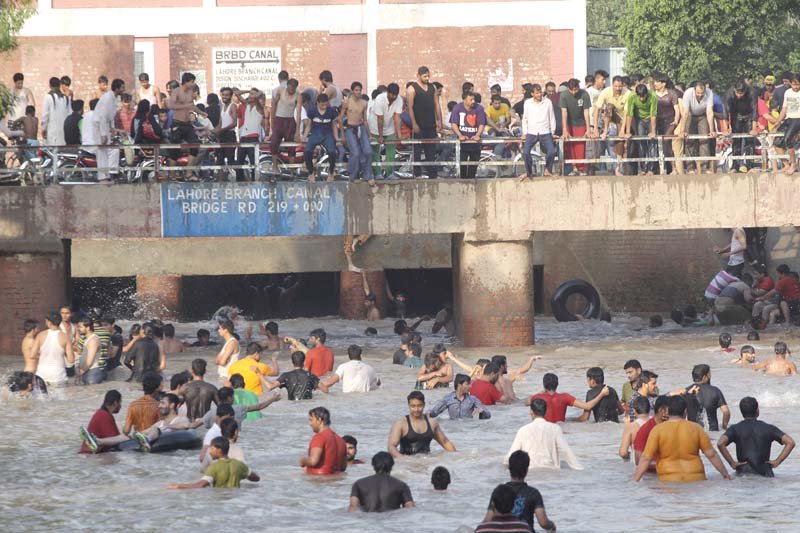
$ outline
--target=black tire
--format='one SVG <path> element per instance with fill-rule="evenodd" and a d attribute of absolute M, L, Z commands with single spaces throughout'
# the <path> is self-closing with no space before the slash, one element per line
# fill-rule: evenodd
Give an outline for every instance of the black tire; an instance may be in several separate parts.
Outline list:
<path fill-rule="evenodd" d="M 601 300 L 598 292 L 593 286 L 584 280 L 576 279 L 571 279 L 561 284 L 554 293 L 551 299 L 551 307 L 553 314 L 557 321 L 561 322 L 576 321 L 577 319 L 574 315 L 567 310 L 567 301 L 570 296 L 576 294 L 580 294 L 587 300 L 588 305 L 583 314 L 584 318 L 598 318 L 601 312 Z"/>

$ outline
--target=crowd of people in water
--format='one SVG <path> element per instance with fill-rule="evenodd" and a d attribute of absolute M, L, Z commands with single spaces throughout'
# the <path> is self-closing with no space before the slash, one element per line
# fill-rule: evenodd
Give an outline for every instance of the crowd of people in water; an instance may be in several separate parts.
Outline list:
<path fill-rule="evenodd" d="M 339 475 L 357 463 L 358 436 L 337 434 L 332 425 L 335 413 L 313 401 L 340 385 L 343 393 L 369 393 L 382 387 L 382 377 L 362 358 L 363 348 L 354 344 L 347 348 L 347 361 L 337 366 L 324 329 L 313 329 L 305 340 L 280 335 L 277 322 L 262 323 L 257 336 L 244 320 L 228 310 L 218 317 L 218 344 L 207 329 L 198 329 L 196 342 L 175 340 L 175 326 L 155 320 L 131 326 L 127 340 L 113 319 L 89 315 L 76 320 L 68 305 L 44 317 L 45 328 L 39 331 L 37 320 L 28 320 L 22 347 L 26 368 L 10 375 L 7 392 L 19 396 L 46 395 L 49 388 L 75 383 L 93 385 L 110 378 L 141 382 L 142 396 L 129 402 L 121 432 L 114 416 L 121 411 L 123 399 L 118 390 L 108 390 L 100 407 L 80 430 L 82 454 L 94 454 L 135 448 L 143 452 L 198 448 L 199 480 L 172 484 L 169 488 L 239 487 L 241 482 L 261 479 L 246 462 L 246 449 L 238 442 L 241 431 L 262 417 L 261 411 L 283 398 L 282 388 L 290 401 L 309 401 L 308 423 L 313 434 L 306 452 L 297 462 L 309 476 Z M 585 400 L 559 390 L 559 375 L 544 373 L 540 392 L 521 399 L 514 389 L 540 357 L 532 354 L 521 367 L 511 368 L 505 355 L 495 355 L 470 364 L 439 343 L 424 350 L 422 333 L 399 319 L 394 328 L 399 344 L 391 363 L 408 368 L 409 384 L 413 389 L 407 396 L 407 413 L 388 427 L 387 448 L 374 454 L 371 461 L 375 474 L 353 482 L 348 510 L 379 512 L 415 506 L 409 486 L 391 475 L 396 458 L 429 453 L 434 440 L 444 451 L 457 453 L 457 444 L 449 439 L 437 419 L 446 412 L 450 419 L 490 419 L 494 410 L 525 402 L 531 421 L 519 428 L 504 458 L 511 479 L 493 489 L 484 520 L 475 531 L 532 531 L 535 519 L 548 532 L 557 527 L 547 515 L 541 492 L 524 482 L 529 469 L 584 468 L 566 440 L 560 424 L 586 421 L 621 423 L 620 458 L 635 463 L 634 482 L 653 472 L 661 482 L 693 482 L 707 479 L 701 453 L 726 480 L 733 474 L 771 476 L 795 448 L 794 440 L 776 427 L 760 420 L 758 401 L 751 395 L 738 400 L 743 421 L 731 425 L 731 411 L 721 389 L 711 383 L 711 366 L 697 363 L 691 370 L 691 384 L 660 392 L 657 372 L 632 358 L 621 367 L 626 377 L 619 393 L 606 384 L 604 368 L 587 368 Z M 730 363 L 780 377 L 798 373 L 785 342 L 774 344 L 774 357 L 758 359 L 753 345 L 743 345 Z M 164 377 L 167 359 L 191 346 L 215 349 L 216 379 L 209 379 L 207 359 L 195 358 L 188 369 Z M 435 490 L 447 490 L 451 475 L 445 466 L 434 469 L 431 480 Z M 734 350 L 730 333 L 719 336 L 720 353 L 727 359 Z M 446 388 L 448 392 L 435 402 L 427 403 L 426 392 Z M 583 410 L 579 417 L 567 420 L 567 407 Z M 281 369 L 280 354 L 288 354 L 292 368 Z M 714 448 L 707 431 L 723 431 Z M 772 442 L 784 446 L 773 459 Z M 752 330 L 747 339 L 758 340 L 758 332 Z M 735 458 L 728 449 L 735 444 Z"/>

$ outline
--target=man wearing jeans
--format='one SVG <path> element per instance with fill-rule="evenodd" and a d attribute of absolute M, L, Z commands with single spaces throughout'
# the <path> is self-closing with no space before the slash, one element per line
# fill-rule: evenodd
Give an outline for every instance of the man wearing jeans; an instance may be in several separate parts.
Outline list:
<path fill-rule="evenodd" d="M 461 164 L 460 178 L 475 179 L 477 171 L 477 164 L 480 159 L 482 145 L 480 141 L 482 133 L 486 125 L 486 116 L 483 107 L 475 103 L 475 94 L 467 91 L 463 96 L 463 101 L 454 107 L 450 116 L 450 122 L 452 130 L 458 137 L 460 144 L 460 158 Z M 468 165 L 463 165 L 464 161 L 468 161 Z"/>
<path fill-rule="evenodd" d="M 725 109 L 730 127 L 730 133 L 737 134 L 748 134 L 754 136 L 758 133 L 758 97 L 755 90 L 743 80 L 739 80 L 725 95 Z M 755 155 L 755 138 L 735 138 L 733 142 L 733 161 L 739 160 L 737 168 L 741 172 L 747 172 L 754 162 L 738 158 L 744 156 Z"/>
<path fill-rule="evenodd" d="M 348 166 L 350 181 L 358 180 L 360 173 L 373 186 L 374 182 L 370 161 L 372 153 L 369 136 L 366 124 L 366 118 L 368 103 L 361 98 L 363 86 L 360 82 L 356 81 L 351 84 L 351 93 L 343 103 L 339 117 L 339 126 L 344 132 L 344 137 L 349 153 Z"/>
<path fill-rule="evenodd" d="M 397 134 L 400 130 L 400 119 L 403 109 L 403 100 L 399 95 L 399 86 L 395 83 L 390 83 L 385 92 L 381 93 L 374 98 L 369 122 L 373 141 L 378 143 L 378 147 L 373 151 L 372 158 L 373 163 L 379 162 L 381 157 L 380 147 L 386 141 L 394 141 L 398 138 Z M 396 144 L 385 144 L 385 150 L 387 167 L 373 167 L 373 175 L 388 177 L 393 173 L 396 150 Z"/>
<path fill-rule="evenodd" d="M 327 181 L 333 183 L 335 175 L 336 155 L 336 144 L 338 140 L 338 131 L 337 112 L 329 106 L 329 99 L 327 94 L 321 92 L 317 97 L 317 105 L 308 111 L 308 120 L 303 137 L 306 142 L 304 153 L 306 167 L 309 173 L 309 182 L 317 181 L 313 161 L 314 149 L 320 145 L 324 146 L 328 154 L 329 170 Z"/>
<path fill-rule="evenodd" d="M 434 139 L 438 138 L 437 132 L 442 128 L 442 119 L 440 101 L 435 87 L 430 82 L 430 72 L 427 66 L 420 66 L 417 73 L 417 81 L 412 83 L 407 89 L 406 95 L 408 99 L 408 109 L 412 124 L 412 140 Z M 432 179 L 437 177 L 437 167 L 435 160 L 437 146 L 433 143 L 413 144 L 413 162 L 418 164 L 424 149 L 428 177 Z M 422 177 L 422 167 L 414 165 L 412 170 L 415 178 Z"/>
<path fill-rule="evenodd" d="M 525 141 L 523 148 L 523 155 L 527 174 L 520 176 L 521 181 L 533 177 L 532 158 L 530 152 L 538 142 L 542 150 L 546 153 L 545 176 L 552 176 L 555 148 L 552 134 L 556 126 L 555 114 L 551 100 L 543 97 L 542 89 L 539 84 L 533 84 L 532 89 L 532 98 L 525 100 L 522 122 L 522 128 Z"/>
<path fill-rule="evenodd" d="M 627 100 L 631 93 L 625 86 L 622 76 L 614 76 L 611 87 L 603 89 L 596 101 L 593 109 L 594 115 L 594 127 L 595 135 L 600 137 L 602 141 L 606 143 L 606 149 L 609 155 L 615 159 L 624 157 L 624 141 L 612 141 L 606 138 L 611 137 L 616 137 L 623 132 L 624 120 Z M 614 167 L 615 175 L 622 176 L 621 163 L 616 163 Z"/>
<path fill-rule="evenodd" d="M 713 92 L 706 88 L 705 81 L 696 81 L 692 89 L 687 89 L 683 99 L 683 111 L 680 123 L 676 131 L 676 135 L 703 135 L 716 136 L 716 131 L 713 107 Z M 710 147 L 706 139 L 691 139 L 686 142 L 687 154 L 691 156 L 710 157 Z M 695 161 L 697 172 L 700 172 L 704 161 Z M 691 163 L 687 166 L 691 169 Z M 694 173 L 690 169 L 689 173 Z"/>
<path fill-rule="evenodd" d="M 631 150 L 637 158 L 648 158 L 649 161 L 639 163 L 639 169 L 648 175 L 653 175 L 653 170 L 656 165 L 655 161 L 657 148 L 654 142 L 656 135 L 658 97 L 654 93 L 648 90 L 647 86 L 642 84 L 635 87 L 635 94 L 628 98 L 624 137 L 629 138 L 633 130 L 637 136 L 648 136 L 650 139 L 636 141 L 630 146 L 636 150 Z"/>

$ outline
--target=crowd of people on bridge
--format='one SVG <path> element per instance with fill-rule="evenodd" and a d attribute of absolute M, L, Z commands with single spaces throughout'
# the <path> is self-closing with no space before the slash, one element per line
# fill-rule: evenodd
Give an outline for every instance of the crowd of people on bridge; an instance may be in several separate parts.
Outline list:
<path fill-rule="evenodd" d="M 633 174 L 717 172 L 719 151 L 724 152 L 728 143 L 733 153 L 722 169 L 746 172 L 753 169 L 795 172 L 795 138 L 800 128 L 800 74 L 788 72 L 755 80 L 743 78 L 719 92 L 712 81 L 678 82 L 661 73 L 612 77 L 601 69 L 581 80 L 522 84 L 523 98 L 512 105 L 498 84 L 490 87 L 485 101 L 473 82 L 465 81 L 460 88 L 447 88 L 432 79 L 428 67 L 420 66 L 413 81 L 381 84 L 368 94 L 357 80 L 347 88 L 337 87 L 329 70 L 319 73 L 319 86 L 302 88 L 289 72 L 281 70 L 276 87 L 245 88 L 225 87 L 201 100 L 195 76 L 189 72 L 167 83 L 163 92 L 151 83 L 147 73 L 140 74 L 135 89 L 123 80 L 99 76 L 96 89 L 87 95 L 73 94 L 70 76 L 51 77 L 49 92 L 38 101 L 19 72 L 13 76 L 14 107 L 11 115 L 0 120 L 3 135 L 22 138 L 27 145 L 78 146 L 97 157 L 99 182 L 111 178 L 107 169 L 119 168 L 120 149 L 113 140 L 126 138 L 138 145 L 218 143 L 238 143 L 238 147 L 165 149 L 166 165 L 188 167 L 181 173 L 168 171 L 164 177 L 198 181 L 196 165 L 219 165 L 220 170 L 209 175 L 225 180 L 227 166 L 237 166 L 236 179 L 243 182 L 257 175 L 247 169 L 259 164 L 253 145 L 265 142 L 272 166 L 271 180 L 280 175 L 282 165 L 299 162 L 295 142 L 303 146 L 302 159 L 310 182 L 325 174 L 330 182 L 337 176 L 337 163 L 345 163 L 350 180 L 405 177 L 397 165 L 398 150 L 413 163 L 409 178 L 453 176 L 457 144 L 462 178 L 504 175 L 521 160 L 521 180 L 553 173 L 556 156 L 561 157 L 564 174 Z M 564 154 L 558 154 L 556 140 L 564 139 Z M 616 161 L 625 157 L 646 159 L 637 163 Z M 730 134 L 744 134 L 743 138 L 719 139 Z M 458 94 L 461 98 L 447 101 L 446 94 Z M 783 133 L 775 138 L 761 135 L 768 132 Z M 701 158 L 683 162 L 684 155 Z M 422 141 L 403 146 L 403 140 Z"/>
<path fill-rule="evenodd" d="M 484 520 L 475 531 L 533 531 L 534 519 L 548 532 L 557 527 L 547 514 L 541 492 L 524 482 L 529 469 L 585 468 L 561 431 L 563 423 L 607 422 L 623 424 L 619 455 L 635 463 L 634 482 L 653 472 L 660 481 L 695 482 L 707 479 L 701 452 L 725 480 L 732 477 L 723 459 L 737 475 L 775 476 L 773 472 L 787 459 L 796 442 L 775 426 L 759 421 L 758 401 L 749 395 L 738 400 L 743 421 L 730 425 L 731 412 L 723 392 L 711 382 L 711 366 L 699 363 L 690 370 L 691 384 L 660 393 L 657 373 L 634 358 L 625 362 L 621 394 L 606 384 L 603 367 L 587 368 L 585 401 L 560 390 L 557 373 L 543 373 L 541 391 L 521 399 L 515 389 L 541 356 L 533 355 L 519 368 L 511 368 L 507 358 L 499 354 L 470 364 L 439 343 L 423 356 L 423 333 L 399 319 L 394 328 L 401 344 L 391 362 L 407 369 L 407 414 L 387 423 L 387 448 L 375 451 L 371 461 L 375 474 L 354 481 L 347 505 L 350 511 L 382 512 L 415 506 L 410 486 L 391 475 L 398 457 L 430 453 L 433 440 L 446 452 L 458 453 L 457 443 L 450 440 L 438 420 L 446 411 L 449 419 L 476 419 L 475 433 L 493 410 L 509 410 L 522 403 L 529 406 L 530 422 L 520 427 L 503 458 L 511 479 L 493 489 Z M 81 429 L 81 453 L 102 453 L 132 446 L 146 452 L 178 432 L 205 431 L 197 463 L 202 475 L 196 481 L 170 484 L 170 488 L 239 487 L 243 480 L 261 480 L 246 461 L 245 439 L 239 440 L 246 426 L 259 423 L 260 412 L 282 398 L 281 388 L 290 400 L 315 402 L 320 393 L 332 395 L 326 407 L 310 407 L 307 421 L 313 435 L 297 464 L 312 476 L 342 475 L 359 463 L 357 435 L 340 436 L 334 429 L 337 402 L 334 387 L 341 383 L 341 394 L 374 394 L 383 388 L 383 378 L 362 358 L 363 350 L 358 344 L 347 347 L 347 361 L 337 365 L 325 329 L 313 329 L 305 340 L 280 335 L 277 322 L 262 323 L 258 337 L 244 319 L 229 311 L 217 317 L 218 344 L 207 330 L 199 330 L 195 342 L 176 340 L 174 326 L 155 320 L 133 326 L 127 340 L 113 319 L 96 312 L 76 320 L 68 305 L 45 316 L 41 332 L 35 319 L 27 320 L 22 348 L 26 369 L 10 376 L 6 393 L 22 397 L 47 395 L 48 388 L 65 386 L 73 375 L 75 384 L 95 386 L 111 375 L 111 366 L 127 370 L 128 379 L 141 384 L 142 396 L 130 402 L 121 432 L 114 417 L 124 400 L 116 389 L 107 390 L 102 404 Z M 780 376 L 797 374 L 786 343 L 777 342 L 774 358 L 757 362 L 754 347 L 746 344 L 732 364 Z M 170 356 L 191 347 L 214 347 L 217 379 L 209 378 L 205 358 L 193 359 L 189 369 L 171 374 L 167 393 L 164 373 Z M 446 491 L 451 479 L 446 466 L 433 471 L 432 482 L 435 490 Z M 426 403 L 429 390 L 453 389 L 433 404 Z M 732 353 L 730 334 L 720 338 L 720 356 Z M 290 358 L 292 370 L 280 371 L 280 354 Z M 712 432 L 723 431 L 714 448 L 705 428 Z M 784 446 L 774 460 L 770 451 L 773 441 Z M 577 418 L 566 419 L 569 406 L 581 411 Z M 270 365 L 262 362 L 262 353 L 272 353 Z M 735 443 L 735 459 L 727 448 Z"/>

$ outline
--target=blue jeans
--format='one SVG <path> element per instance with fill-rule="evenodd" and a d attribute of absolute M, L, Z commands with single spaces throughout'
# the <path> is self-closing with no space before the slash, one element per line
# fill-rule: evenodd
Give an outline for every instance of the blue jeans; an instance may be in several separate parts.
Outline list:
<path fill-rule="evenodd" d="M 107 376 L 105 368 L 95 368 L 87 371 L 81 378 L 83 384 L 88 385 L 98 384 L 104 382 L 107 378 Z"/>
<path fill-rule="evenodd" d="M 373 178 L 371 163 L 372 149 L 370 142 L 370 138 L 365 125 L 363 124 L 357 127 L 347 127 L 345 130 L 345 138 L 349 152 L 348 169 L 350 176 L 350 180 L 357 180 L 360 172 L 363 173 L 363 178 L 367 180 L 372 180 Z"/>
<path fill-rule="evenodd" d="M 307 141 L 304 151 L 304 156 L 306 167 L 309 173 L 314 172 L 313 154 L 316 147 L 321 145 L 327 150 L 329 161 L 329 171 L 332 176 L 335 172 L 335 167 L 337 159 L 336 142 L 332 133 L 326 132 L 312 131 Z"/>
<path fill-rule="evenodd" d="M 530 153 L 533 147 L 539 142 L 540 148 L 545 152 L 546 160 L 545 167 L 549 172 L 553 172 L 553 165 L 556 153 L 552 134 L 545 134 L 535 135 L 527 134 L 523 149 L 523 156 L 528 177 L 533 177 L 533 166 L 532 157 Z"/>

